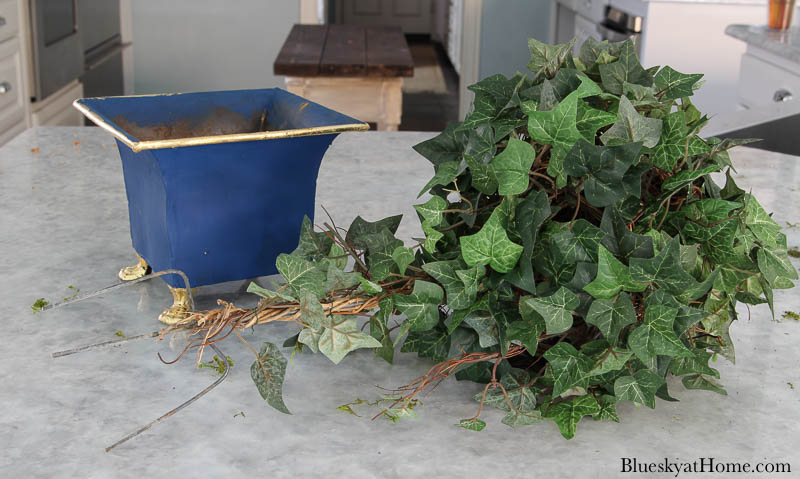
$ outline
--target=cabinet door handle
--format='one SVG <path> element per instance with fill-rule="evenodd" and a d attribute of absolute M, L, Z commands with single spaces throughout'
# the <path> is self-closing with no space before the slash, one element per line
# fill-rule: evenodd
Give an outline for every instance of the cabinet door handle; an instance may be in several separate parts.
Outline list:
<path fill-rule="evenodd" d="M 6 23 L 6 19 L 4 17 L 0 16 L 0 26 L 4 26 Z"/>
<path fill-rule="evenodd" d="M 5 94 L 11 91 L 12 87 L 10 83 L 6 81 L 4 81 L 0 83 L 0 95 Z"/>
<path fill-rule="evenodd" d="M 786 102 L 792 100 L 793 96 L 791 92 L 785 89 L 779 89 L 774 93 L 773 97 L 773 101 L 778 102 Z"/>

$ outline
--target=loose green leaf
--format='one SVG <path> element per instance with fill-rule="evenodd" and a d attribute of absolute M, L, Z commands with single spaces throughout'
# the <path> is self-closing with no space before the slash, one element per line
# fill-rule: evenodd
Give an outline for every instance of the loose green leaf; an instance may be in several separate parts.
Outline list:
<path fill-rule="evenodd" d="M 483 430 L 487 424 L 484 421 L 478 418 L 473 418 L 471 419 L 462 419 L 457 425 L 462 428 L 478 432 Z"/>
<path fill-rule="evenodd" d="M 273 343 L 265 342 L 262 346 L 256 359 L 251 366 L 251 376 L 259 392 L 264 400 L 271 406 L 282 413 L 291 414 L 283 401 L 282 390 L 287 362 L 277 346 Z"/>

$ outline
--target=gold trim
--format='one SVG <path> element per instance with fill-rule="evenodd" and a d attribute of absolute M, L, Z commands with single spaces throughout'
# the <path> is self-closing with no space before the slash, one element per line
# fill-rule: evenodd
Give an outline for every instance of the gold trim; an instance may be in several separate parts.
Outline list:
<path fill-rule="evenodd" d="M 175 288 L 168 286 L 169 290 L 173 297 L 173 305 L 166 309 L 159 315 L 158 320 L 168 325 L 172 325 L 188 317 L 191 309 L 191 304 L 189 300 L 189 295 L 187 289 L 183 288 Z"/>
<path fill-rule="evenodd" d="M 135 152 L 146 150 L 182 147 L 235 142 L 265 140 L 339 133 L 349 131 L 368 131 L 370 126 L 366 123 L 348 124 L 286 130 L 211 136 L 161 140 L 141 141 L 136 142 L 132 141 L 116 127 L 104 120 L 77 99 L 73 102 L 73 106 L 93 122 L 119 140 Z M 138 95 L 141 96 L 156 96 L 175 95 L 171 93 L 158 95 Z"/>
<path fill-rule="evenodd" d="M 146 261 L 137 253 L 136 255 L 138 260 L 136 265 L 125 267 L 120 270 L 118 274 L 119 279 L 123 281 L 129 281 L 133 280 L 138 279 L 147 275 L 149 266 Z"/>

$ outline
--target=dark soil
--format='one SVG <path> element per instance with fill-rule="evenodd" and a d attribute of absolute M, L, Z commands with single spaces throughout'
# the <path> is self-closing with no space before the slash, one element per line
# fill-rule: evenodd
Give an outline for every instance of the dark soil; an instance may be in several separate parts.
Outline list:
<path fill-rule="evenodd" d="M 204 118 L 187 118 L 168 124 L 140 125 L 130 122 L 120 115 L 111 120 L 129 134 L 140 141 L 145 141 L 175 139 L 259 132 L 268 130 L 267 125 L 266 111 L 256 111 L 251 117 L 247 118 L 224 107 L 217 107 Z"/>

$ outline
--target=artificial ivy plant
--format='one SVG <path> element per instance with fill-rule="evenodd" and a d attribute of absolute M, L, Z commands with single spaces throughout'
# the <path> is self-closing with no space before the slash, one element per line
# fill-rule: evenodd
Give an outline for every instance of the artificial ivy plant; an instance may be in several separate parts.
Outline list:
<path fill-rule="evenodd" d="M 277 267 L 286 282 L 275 291 L 252 284 L 248 290 L 263 297 L 255 310 L 226 307 L 195 315 L 184 325 L 203 333 L 205 345 L 231 330 L 274 321 L 294 321 L 301 329 L 283 345 L 322 353 L 336 363 L 357 348 L 373 348 L 375 356 L 391 363 L 396 347 L 434 362 L 430 372 L 406 386 L 379 413 L 395 419 L 410 414 L 418 393 L 450 376 L 486 384 L 476 397 L 478 414 L 458 423 L 468 429 L 483 430 L 480 412 L 486 406 L 507 411 L 502 423 L 516 427 L 553 419 L 565 438 L 572 438 L 583 416 L 619 422 L 616 404 L 627 401 L 654 409 L 657 398 L 673 402 L 665 380 L 668 375 L 681 376 L 684 387 L 726 393 L 709 361 L 719 355 L 734 362 L 734 349 L 729 333 L 739 303 L 773 305 L 773 290 L 792 287 L 798 276 L 788 257 L 785 234 L 754 197 L 734 183 L 728 148 L 750 141 L 699 137 L 708 119 L 689 101 L 703 75 L 681 73 L 667 66 L 646 69 L 639 63 L 632 40 L 616 43 L 588 39 L 573 56 L 573 43 L 549 45 L 530 39 L 530 74 L 493 75 L 468 88 L 475 94 L 472 111 L 462 123 L 450 125 L 438 136 L 413 147 L 432 163 L 435 173 L 419 195 L 428 195 L 415 206 L 425 237 L 411 248 L 395 237 L 400 215 L 371 222 L 357 217 L 345 234 L 330 221 L 318 232 L 306 217 L 296 250 L 277 259 Z M 289 413 L 281 395 L 286 361 L 278 346 L 265 342 L 250 370 L 263 399 L 277 409 Z M 723 188 L 709 175 L 724 171 Z M 359 326 L 358 317 L 368 317 L 368 330 Z"/>

